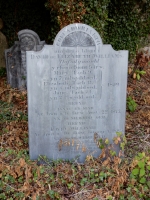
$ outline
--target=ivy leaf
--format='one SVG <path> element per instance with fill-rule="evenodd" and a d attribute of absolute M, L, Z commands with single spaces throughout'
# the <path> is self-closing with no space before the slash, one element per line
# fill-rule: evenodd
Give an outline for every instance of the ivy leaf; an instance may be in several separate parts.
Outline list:
<path fill-rule="evenodd" d="M 124 150 L 125 144 L 126 143 L 121 143 L 120 146 L 122 150 Z"/>
<path fill-rule="evenodd" d="M 127 190 L 129 193 L 131 191 L 131 187 L 128 187 Z"/>
<path fill-rule="evenodd" d="M 143 75 L 147 73 L 145 71 L 141 71 L 139 72 Z"/>
<path fill-rule="evenodd" d="M 141 75 L 137 74 L 137 80 L 140 80 L 140 76 Z"/>
<path fill-rule="evenodd" d="M 147 169 L 150 170 L 150 166 L 147 166 Z"/>
<path fill-rule="evenodd" d="M 132 170 L 132 174 L 134 175 L 138 175 L 139 174 L 139 170 L 140 169 L 136 168 Z"/>
<path fill-rule="evenodd" d="M 116 133 L 119 138 L 122 134 L 122 132 L 116 132 Z"/>
<path fill-rule="evenodd" d="M 145 179 L 144 177 L 140 179 L 140 183 L 145 183 L 146 181 L 146 177 Z"/>
<path fill-rule="evenodd" d="M 67 185 L 70 190 L 72 188 L 74 184 L 72 183 L 68 183 Z"/>
<path fill-rule="evenodd" d="M 150 181 L 147 181 L 147 184 L 150 189 Z"/>
<path fill-rule="evenodd" d="M 142 167 L 142 169 L 140 169 L 140 172 L 139 176 L 141 177 L 145 175 L 145 171 Z"/>
<path fill-rule="evenodd" d="M 134 109 L 132 105 L 129 105 L 128 107 L 131 112 L 134 112 Z"/>
<path fill-rule="evenodd" d="M 138 165 L 140 168 L 144 168 L 145 164 L 143 161 L 140 161 L 139 160 Z"/>
<path fill-rule="evenodd" d="M 109 144 L 109 140 L 107 138 L 105 141 L 105 144 Z"/>

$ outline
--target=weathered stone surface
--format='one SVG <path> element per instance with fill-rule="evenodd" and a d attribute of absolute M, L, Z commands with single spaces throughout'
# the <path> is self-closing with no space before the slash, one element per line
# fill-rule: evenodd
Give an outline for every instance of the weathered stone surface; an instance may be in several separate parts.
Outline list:
<path fill-rule="evenodd" d="M 0 17 L 0 31 L 3 27 L 3 21 Z"/>
<path fill-rule="evenodd" d="M 21 55 L 20 46 L 19 42 L 15 42 L 15 44 L 9 49 L 5 50 L 5 58 L 8 58 L 6 59 L 7 73 L 7 83 L 11 85 L 12 87 L 17 88 L 19 87 L 17 86 L 24 85 L 24 82 L 21 71 Z"/>
<path fill-rule="evenodd" d="M 6 38 L 4 34 L 0 31 L 0 67 L 5 67 L 6 66 L 5 61 L 5 49 L 9 48 L 8 47 Z"/>
<path fill-rule="evenodd" d="M 14 46 L 9 49 L 8 48 L 5 52 L 6 63 L 7 69 L 7 82 L 12 86 L 10 87 L 21 89 L 26 89 L 26 79 L 27 75 L 26 68 L 26 51 L 32 50 L 36 51 L 40 51 L 45 43 L 45 41 L 40 41 L 40 38 L 34 31 L 26 29 L 18 32 L 18 36 L 19 40 L 18 42 L 15 42 Z"/>
<path fill-rule="evenodd" d="M 7 40 L 4 34 L 0 31 L 0 69 L 1 67 L 5 67 L 6 66 L 5 63 L 5 49 L 9 48 L 8 47 Z M 0 30 L 3 28 L 3 22 L 1 18 L 0 19 Z"/>
<path fill-rule="evenodd" d="M 54 45 L 45 45 L 41 52 L 27 51 L 28 108 L 29 124 L 29 150 L 31 159 L 37 159 L 39 155 L 45 155 L 49 158 L 54 159 L 62 158 L 63 159 L 73 159 L 79 155 L 79 162 L 83 162 L 88 154 L 95 156 L 99 155 L 100 151 L 94 140 L 95 133 L 100 137 L 112 140 L 117 131 L 124 133 L 125 125 L 126 95 L 127 76 L 128 56 L 128 51 L 116 51 L 112 49 L 111 45 L 103 45 L 99 34 L 92 28 L 84 24 L 72 24 L 62 29 L 55 38 Z"/>

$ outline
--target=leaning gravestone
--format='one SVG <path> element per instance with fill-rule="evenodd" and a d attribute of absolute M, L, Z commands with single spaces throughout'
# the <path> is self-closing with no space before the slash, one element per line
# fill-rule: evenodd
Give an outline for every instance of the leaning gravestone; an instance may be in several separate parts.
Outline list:
<path fill-rule="evenodd" d="M 87 25 L 83 24 L 72 24 L 62 29 L 55 38 L 54 45 L 45 45 L 42 50 L 38 52 L 30 51 L 27 52 L 27 77 L 28 99 L 29 133 L 29 150 L 31 159 L 37 159 L 39 155 L 45 155 L 49 158 L 54 159 L 72 159 L 79 155 L 79 162 L 83 162 L 89 153 L 97 157 L 101 153 L 94 140 L 95 133 L 100 137 L 112 140 L 118 131 L 124 133 L 125 125 L 126 97 L 127 74 L 128 58 L 128 51 L 117 51 L 113 50 L 111 45 L 103 45 L 100 36 L 94 29 Z"/>
<path fill-rule="evenodd" d="M 6 38 L 4 34 L 0 31 L 0 67 L 0 68 L 4 67 L 3 68 L 6 66 L 5 61 L 5 49 L 9 48 L 8 47 Z M 3 28 L 3 22 L 1 18 L 0 19 L 0 30 Z"/>
<path fill-rule="evenodd" d="M 26 29 L 18 32 L 18 35 L 19 41 L 16 41 L 14 45 L 9 49 L 5 50 L 6 65 L 7 71 L 7 82 L 12 86 L 10 87 L 21 89 L 26 89 L 26 76 L 27 78 L 26 69 L 26 51 L 32 50 L 37 51 L 41 50 L 43 47 L 45 43 L 45 41 L 40 41 L 40 38 L 34 31 Z"/>

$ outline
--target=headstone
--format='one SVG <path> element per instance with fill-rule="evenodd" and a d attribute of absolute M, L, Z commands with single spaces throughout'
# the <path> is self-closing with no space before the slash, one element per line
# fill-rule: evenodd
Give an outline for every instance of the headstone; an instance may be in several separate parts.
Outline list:
<path fill-rule="evenodd" d="M 106 138 L 112 141 L 117 132 L 122 132 L 124 135 L 125 123 L 126 99 L 127 73 L 128 61 L 128 51 L 124 50 L 120 51 L 114 51 L 111 45 L 103 45 L 99 34 L 90 26 L 83 24 L 71 24 L 62 29 L 55 38 L 54 45 L 45 45 L 40 52 L 27 51 L 27 70 L 28 106 L 29 128 L 29 150 L 31 159 L 37 159 L 39 155 L 45 155 L 51 159 L 73 159 L 79 155 L 79 162 L 83 162 L 88 154 L 98 157 L 100 150 L 94 141 L 94 136 L 96 133 L 99 137 Z"/>
<path fill-rule="evenodd" d="M 7 82 L 12 86 L 10 87 L 21 89 L 26 89 L 26 79 L 27 75 L 26 68 L 26 51 L 32 50 L 36 51 L 40 51 L 43 47 L 45 43 L 45 41 L 40 41 L 40 38 L 34 31 L 26 29 L 25 30 L 19 31 L 18 34 L 19 41 L 15 42 L 15 43 L 11 48 L 6 50 L 5 53 L 6 62 L 7 70 Z"/>
<path fill-rule="evenodd" d="M 14 45 L 9 49 L 5 50 L 6 65 L 7 73 L 7 83 L 11 85 L 14 88 L 18 88 L 21 84 L 22 86 L 21 69 L 21 56 L 20 45 L 18 41 L 16 41 Z"/>
<path fill-rule="evenodd" d="M 0 69 L 1 68 L 6 66 L 5 61 L 5 49 L 9 48 L 8 47 L 6 38 L 4 34 L 0 31 Z M 1 18 L 0 19 L 0 30 L 3 28 L 3 22 Z"/>

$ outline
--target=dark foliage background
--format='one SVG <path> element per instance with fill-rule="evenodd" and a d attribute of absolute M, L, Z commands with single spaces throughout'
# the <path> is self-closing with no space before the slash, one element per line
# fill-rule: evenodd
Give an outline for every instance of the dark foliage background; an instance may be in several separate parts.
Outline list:
<path fill-rule="evenodd" d="M 129 50 L 130 54 L 130 58 L 135 56 L 137 49 L 142 46 L 147 45 L 150 41 L 146 41 L 150 32 L 150 0 L 130 0 L 126 1 L 116 0 L 82 0 L 83 1 L 78 0 L 72 1 L 74 0 L 47 0 L 46 5 L 47 9 L 51 9 L 57 12 L 57 18 L 60 28 L 61 28 L 71 23 L 79 22 L 87 24 L 91 26 L 97 30 L 102 38 L 104 43 L 111 44 L 115 50 L 119 50 L 124 49 Z"/>
<path fill-rule="evenodd" d="M 18 40 L 17 34 L 19 30 L 26 29 L 30 29 L 36 32 L 39 36 L 41 40 L 45 40 L 48 43 L 52 43 L 52 30 L 55 29 L 55 32 L 59 30 L 59 28 L 57 24 L 57 18 L 55 13 L 50 10 L 46 10 L 45 5 L 45 0 L 21 0 L 23 1 L 17 0 L 0 0 L 0 16 L 2 19 L 4 23 L 4 27 L 3 27 L 2 31 L 6 36 L 7 37 L 9 46 L 13 45 L 14 41 Z"/>
<path fill-rule="evenodd" d="M 17 38 L 17 32 L 23 29 L 31 29 L 39 35 L 41 40 L 45 40 L 47 44 L 48 43 L 52 43 L 59 30 L 68 24 L 78 22 L 87 24 L 91 26 L 97 30 L 102 38 L 103 42 L 105 43 L 111 44 L 115 50 L 119 50 L 124 49 L 129 50 L 131 58 L 133 57 L 139 47 L 144 46 L 150 43 L 147 39 L 150 32 L 150 0 L 129 0 L 127 1 L 115 0 L 70 0 L 8 0 L 0 0 L 0 16 L 4 22 L 4 27 L 2 31 L 7 37 L 9 46 L 11 46 Z"/>
<path fill-rule="evenodd" d="M 147 41 L 147 37 L 150 32 L 150 1 L 148 0 L 147 1 L 143 0 L 130 0 L 126 1 L 116 0 L 111 0 L 108 7 L 109 12 L 108 17 L 113 20 L 109 22 L 107 27 L 106 25 L 106 30 L 108 34 L 106 38 L 107 43 L 110 43 L 116 50 L 121 49 L 126 49 L 130 51 L 130 56 L 135 55 L 136 50 L 141 47 L 145 45 L 148 45 L 149 41 Z"/>

